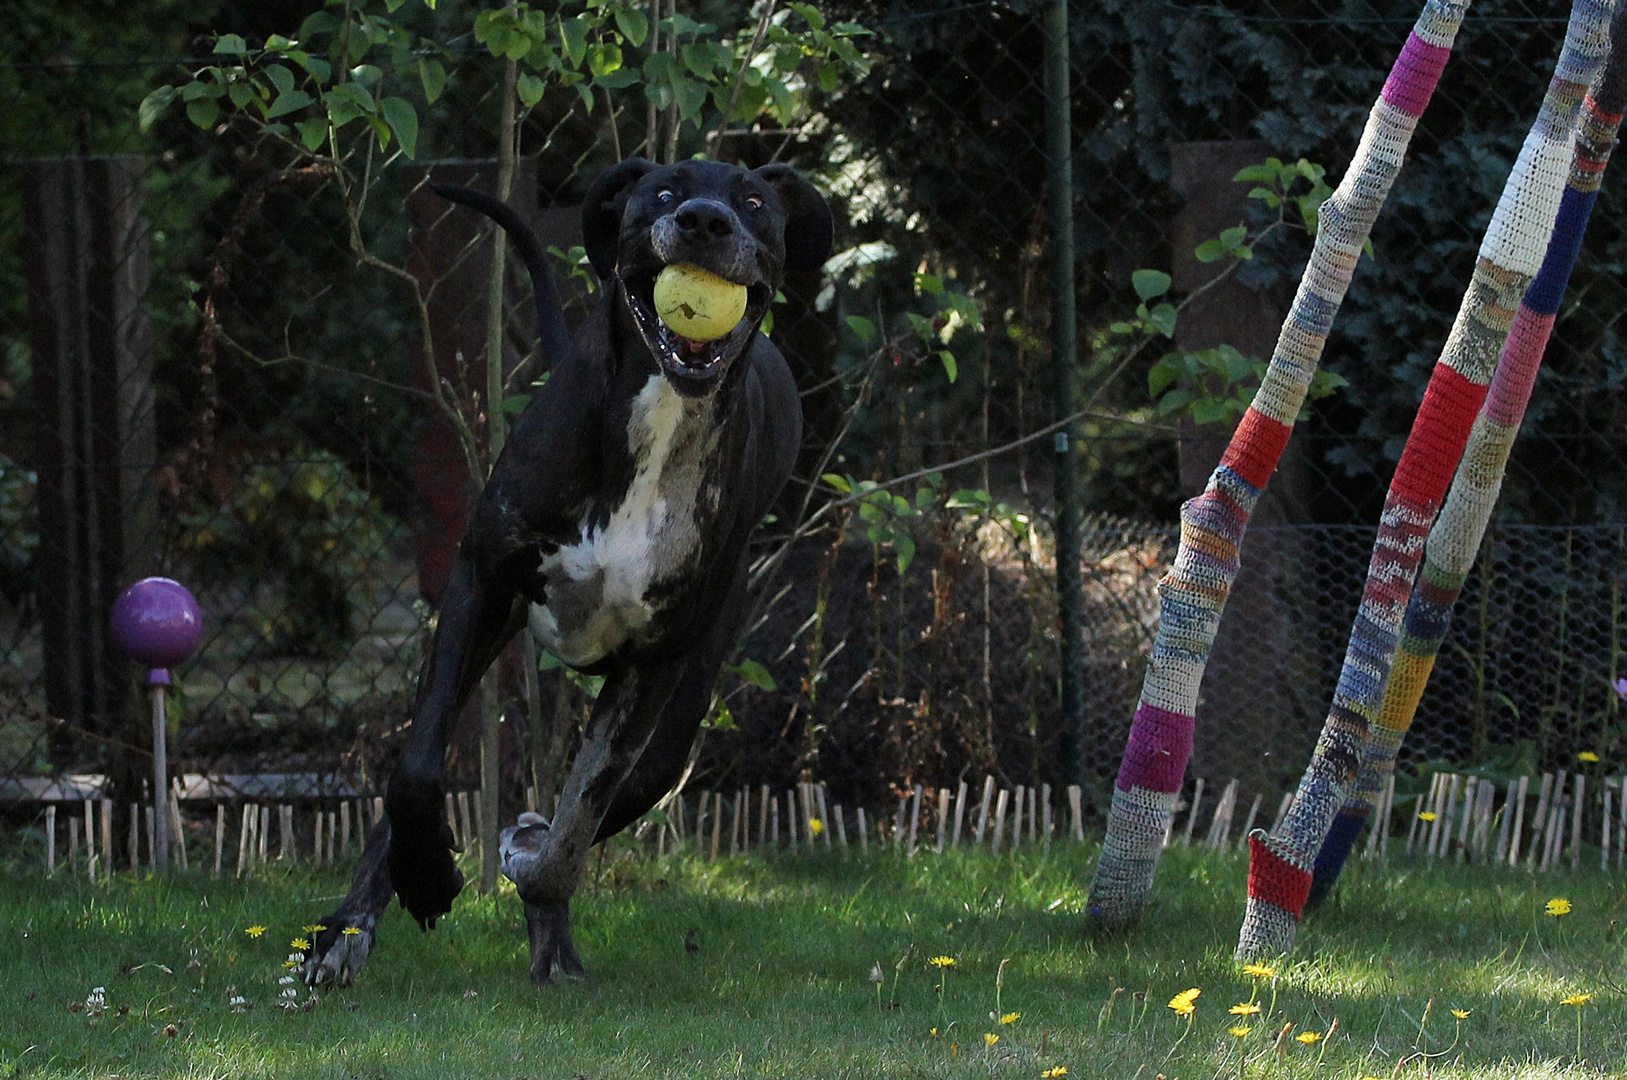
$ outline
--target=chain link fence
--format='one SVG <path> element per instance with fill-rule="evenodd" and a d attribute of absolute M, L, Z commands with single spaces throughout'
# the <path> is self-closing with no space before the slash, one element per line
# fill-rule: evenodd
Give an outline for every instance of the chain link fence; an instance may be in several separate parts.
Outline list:
<path fill-rule="evenodd" d="M 128 579 L 160 571 L 192 586 L 206 613 L 203 647 L 179 672 L 177 773 L 341 775 L 360 792 L 377 791 L 410 709 L 418 665 L 473 481 L 453 423 L 435 408 L 410 288 L 359 259 L 333 176 L 291 166 L 285 147 L 231 126 L 199 132 L 179 112 L 138 136 L 133 103 L 198 60 L 124 62 L 23 51 L 0 66 L 30 124 L 8 125 L 0 213 L 0 796 L 16 821 L 30 819 L 49 778 L 86 774 L 139 790 L 145 710 L 134 666 L 98 660 L 106 603 Z M 999 448 L 1053 420 L 1045 283 L 1043 20 L 1037 3 L 829 5 L 874 29 L 871 76 L 822 95 L 799 127 L 729 132 L 722 155 L 748 165 L 791 160 L 832 196 L 838 248 L 823 280 L 790 281 L 773 330 L 802 384 L 809 442 L 778 516 L 759 538 L 759 618 L 738 654 L 767 670 L 726 675 L 691 781 L 719 790 L 816 778 L 844 805 L 886 807 L 901 784 L 943 785 L 991 771 L 1007 784 L 1052 782 L 1058 746 L 1056 608 L 1049 438 L 899 488 L 911 507 L 881 529 L 848 507 L 794 532 L 830 495 L 809 489 L 820 471 L 879 481 Z M 1166 268 L 1191 290 L 1191 246 L 1215 220 L 1267 233 L 1217 309 L 1188 308 L 1177 345 L 1267 351 L 1309 244 L 1303 228 L 1276 228 L 1231 180 L 1235 160 L 1308 157 L 1337 177 L 1415 10 L 1408 2 L 1155 4 L 1100 0 L 1071 5 L 1080 371 L 1088 416 L 1081 454 L 1087 665 L 1086 811 L 1104 814 L 1157 618 L 1156 582 L 1174 554 L 1176 507 L 1208 473 L 1226 432 L 1158 415 L 1145 376 L 1168 342 L 1134 349 L 1110 328 L 1135 308 L 1134 269 Z M 1540 97 L 1565 27 L 1559 6 L 1492 0 L 1473 11 L 1341 315 L 1324 363 L 1350 385 L 1312 407 L 1249 542 L 1200 708 L 1193 773 L 1272 796 L 1298 777 L 1320 726 L 1364 577 L 1378 505 L 1505 174 Z M 1492 527 L 1402 759 L 1531 768 L 1592 751 L 1619 767 L 1624 488 L 1621 198 L 1609 179 Z M 464 417 L 482 417 L 487 233 L 425 191 L 429 177 L 490 186 L 498 68 L 470 52 L 424 119 L 418 163 L 363 163 L 375 183 L 359 219 L 368 250 L 433 291 L 434 378 Z M 592 109 L 551 94 L 524 121 L 516 205 L 561 252 L 579 242 L 574 210 L 594 175 L 645 140 L 643 107 L 632 95 Z M 550 670 L 528 679 L 517 649 L 506 661 L 505 784 L 551 784 L 593 687 Z M 508 392 L 522 396 L 541 371 L 523 278 L 509 286 Z M 475 782 L 474 724 L 466 722 L 451 763 L 456 787 Z M 976 302 L 980 328 L 949 309 L 922 276 Z M 110 552 L 87 523 L 91 510 L 120 520 Z M 571 278 L 572 315 L 594 301 L 586 281 Z M 77 335 L 52 346 L 50 304 Z M 120 359 L 110 367 L 82 352 L 104 338 Z M 945 499 L 960 488 L 989 491 L 987 505 Z M 913 538 L 914 558 L 901 570 L 897 533 Z M 103 236 L 86 221 L 124 222 Z"/>

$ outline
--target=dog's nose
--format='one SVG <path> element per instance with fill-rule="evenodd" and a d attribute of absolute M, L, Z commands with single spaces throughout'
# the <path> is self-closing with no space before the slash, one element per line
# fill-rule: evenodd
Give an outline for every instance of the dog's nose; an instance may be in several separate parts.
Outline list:
<path fill-rule="evenodd" d="M 713 201 L 697 199 L 684 203 L 675 214 L 675 221 L 681 233 L 687 238 L 699 240 L 717 239 L 726 237 L 735 231 L 736 217 L 729 208 Z"/>

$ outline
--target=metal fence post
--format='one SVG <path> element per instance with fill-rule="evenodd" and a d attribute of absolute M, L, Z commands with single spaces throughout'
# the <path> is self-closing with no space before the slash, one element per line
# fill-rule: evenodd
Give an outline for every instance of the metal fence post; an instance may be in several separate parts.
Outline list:
<path fill-rule="evenodd" d="M 1052 354 L 1054 415 L 1059 421 L 1077 409 L 1076 332 L 1071 153 L 1071 121 L 1067 0 L 1052 0 L 1046 12 L 1046 148 L 1048 164 L 1049 286 L 1051 305 L 1050 345 Z M 1082 777 L 1085 690 L 1082 645 L 1082 593 L 1075 437 L 1078 423 L 1069 423 L 1054 436 L 1054 495 L 1056 506 L 1057 589 L 1060 624 L 1060 783 L 1079 783 Z"/>

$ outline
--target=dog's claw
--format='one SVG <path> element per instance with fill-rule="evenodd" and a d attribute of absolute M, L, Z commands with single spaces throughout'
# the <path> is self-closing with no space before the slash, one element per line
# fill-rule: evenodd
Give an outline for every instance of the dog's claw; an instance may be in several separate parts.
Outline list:
<path fill-rule="evenodd" d="M 335 914 L 324 921 L 324 929 L 314 934 L 312 945 L 297 973 L 309 986 L 330 985 L 341 988 L 351 986 L 365 963 L 375 941 L 377 918 L 370 914 L 350 916 Z"/>

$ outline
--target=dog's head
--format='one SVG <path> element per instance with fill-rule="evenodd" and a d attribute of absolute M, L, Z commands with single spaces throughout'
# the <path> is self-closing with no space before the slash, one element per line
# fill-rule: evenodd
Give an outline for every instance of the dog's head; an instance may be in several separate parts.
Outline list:
<path fill-rule="evenodd" d="M 787 270 L 816 270 L 830 255 L 833 229 L 830 211 L 816 189 L 788 166 L 775 164 L 752 171 L 716 162 L 686 161 L 664 167 L 635 157 L 602 174 L 590 190 L 583 208 L 583 234 L 587 254 L 601 280 L 620 283 L 620 298 L 649 351 L 676 389 L 690 397 L 710 394 L 736 362 L 748 350 Z M 690 341 L 670 329 L 656 315 L 652 296 L 656 280 L 664 266 L 686 263 L 695 265 L 748 289 L 745 315 L 731 332 L 711 342 Z"/>

